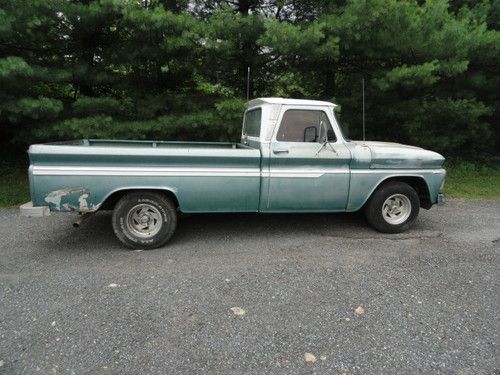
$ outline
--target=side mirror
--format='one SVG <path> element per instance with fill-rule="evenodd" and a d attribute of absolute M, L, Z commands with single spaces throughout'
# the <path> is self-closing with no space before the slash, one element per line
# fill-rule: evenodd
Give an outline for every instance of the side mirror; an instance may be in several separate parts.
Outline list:
<path fill-rule="evenodd" d="M 309 126 L 304 129 L 304 142 L 316 142 L 317 138 L 317 128 L 314 126 Z"/>

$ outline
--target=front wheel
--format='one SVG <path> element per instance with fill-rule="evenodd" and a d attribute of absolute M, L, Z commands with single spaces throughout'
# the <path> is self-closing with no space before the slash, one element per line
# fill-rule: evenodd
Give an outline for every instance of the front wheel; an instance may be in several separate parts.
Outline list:
<path fill-rule="evenodd" d="M 403 182 L 395 181 L 384 184 L 376 190 L 368 202 L 365 208 L 365 214 L 370 225 L 380 232 L 389 233 L 399 233 L 408 230 L 417 218 L 420 206 L 420 201 L 417 193 L 411 186 Z"/>
<path fill-rule="evenodd" d="M 132 192 L 125 195 L 119 200 L 114 209 L 112 219 L 113 229 L 116 236 L 123 244 L 130 248 L 137 249 L 154 249 L 162 246 L 171 238 L 175 231 L 177 224 L 177 214 L 176 207 L 169 198 L 157 192 L 144 191 L 142 192 Z"/>

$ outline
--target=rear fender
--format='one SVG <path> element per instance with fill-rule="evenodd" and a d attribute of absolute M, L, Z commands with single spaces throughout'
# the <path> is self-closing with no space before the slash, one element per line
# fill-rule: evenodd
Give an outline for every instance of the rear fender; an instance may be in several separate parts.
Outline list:
<path fill-rule="evenodd" d="M 107 194 L 102 201 L 99 206 L 99 210 L 112 210 L 119 199 L 124 195 L 130 192 L 143 191 L 156 191 L 165 193 L 174 203 L 179 209 L 182 209 L 181 205 L 178 199 L 177 189 L 169 187 L 147 186 L 130 186 L 116 189 Z"/>

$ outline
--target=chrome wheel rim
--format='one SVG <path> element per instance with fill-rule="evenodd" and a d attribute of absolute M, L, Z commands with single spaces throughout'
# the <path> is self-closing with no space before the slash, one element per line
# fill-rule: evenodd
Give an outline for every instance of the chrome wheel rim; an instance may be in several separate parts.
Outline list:
<path fill-rule="evenodd" d="M 382 206 L 382 216 L 386 222 L 392 225 L 396 225 L 404 223 L 409 217 L 411 213 L 412 208 L 411 203 L 408 197 L 402 194 L 393 194 L 387 198 L 384 202 Z"/>
<path fill-rule="evenodd" d="M 146 204 L 139 204 L 130 209 L 127 215 L 126 225 L 130 232 L 131 232 L 135 235 L 142 238 L 151 238 L 159 232 L 163 224 L 162 216 L 159 210 L 154 206 L 150 204 Z"/>

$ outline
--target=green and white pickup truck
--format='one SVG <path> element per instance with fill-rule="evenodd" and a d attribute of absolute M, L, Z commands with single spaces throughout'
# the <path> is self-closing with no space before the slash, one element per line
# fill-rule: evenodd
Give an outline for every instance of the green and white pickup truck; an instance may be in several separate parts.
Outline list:
<path fill-rule="evenodd" d="M 351 212 L 363 209 L 370 224 L 379 231 L 393 233 L 406 231 L 415 220 L 421 207 L 427 209 L 443 200 L 442 190 L 446 172 L 442 167 L 444 159 L 440 154 L 420 148 L 393 143 L 352 141 L 344 136 L 335 117 L 333 102 L 276 98 L 260 98 L 247 102 L 240 143 L 216 143 L 102 140 L 85 140 L 33 145 L 29 148 L 29 177 L 32 201 L 21 206 L 21 214 L 28 216 L 46 216 L 51 211 L 75 211 L 85 215 L 101 210 L 113 210 L 112 223 L 116 237 L 128 247 L 148 249 L 161 247 L 174 235 L 179 213 L 241 212 L 282 213 L 311 212 Z"/>

